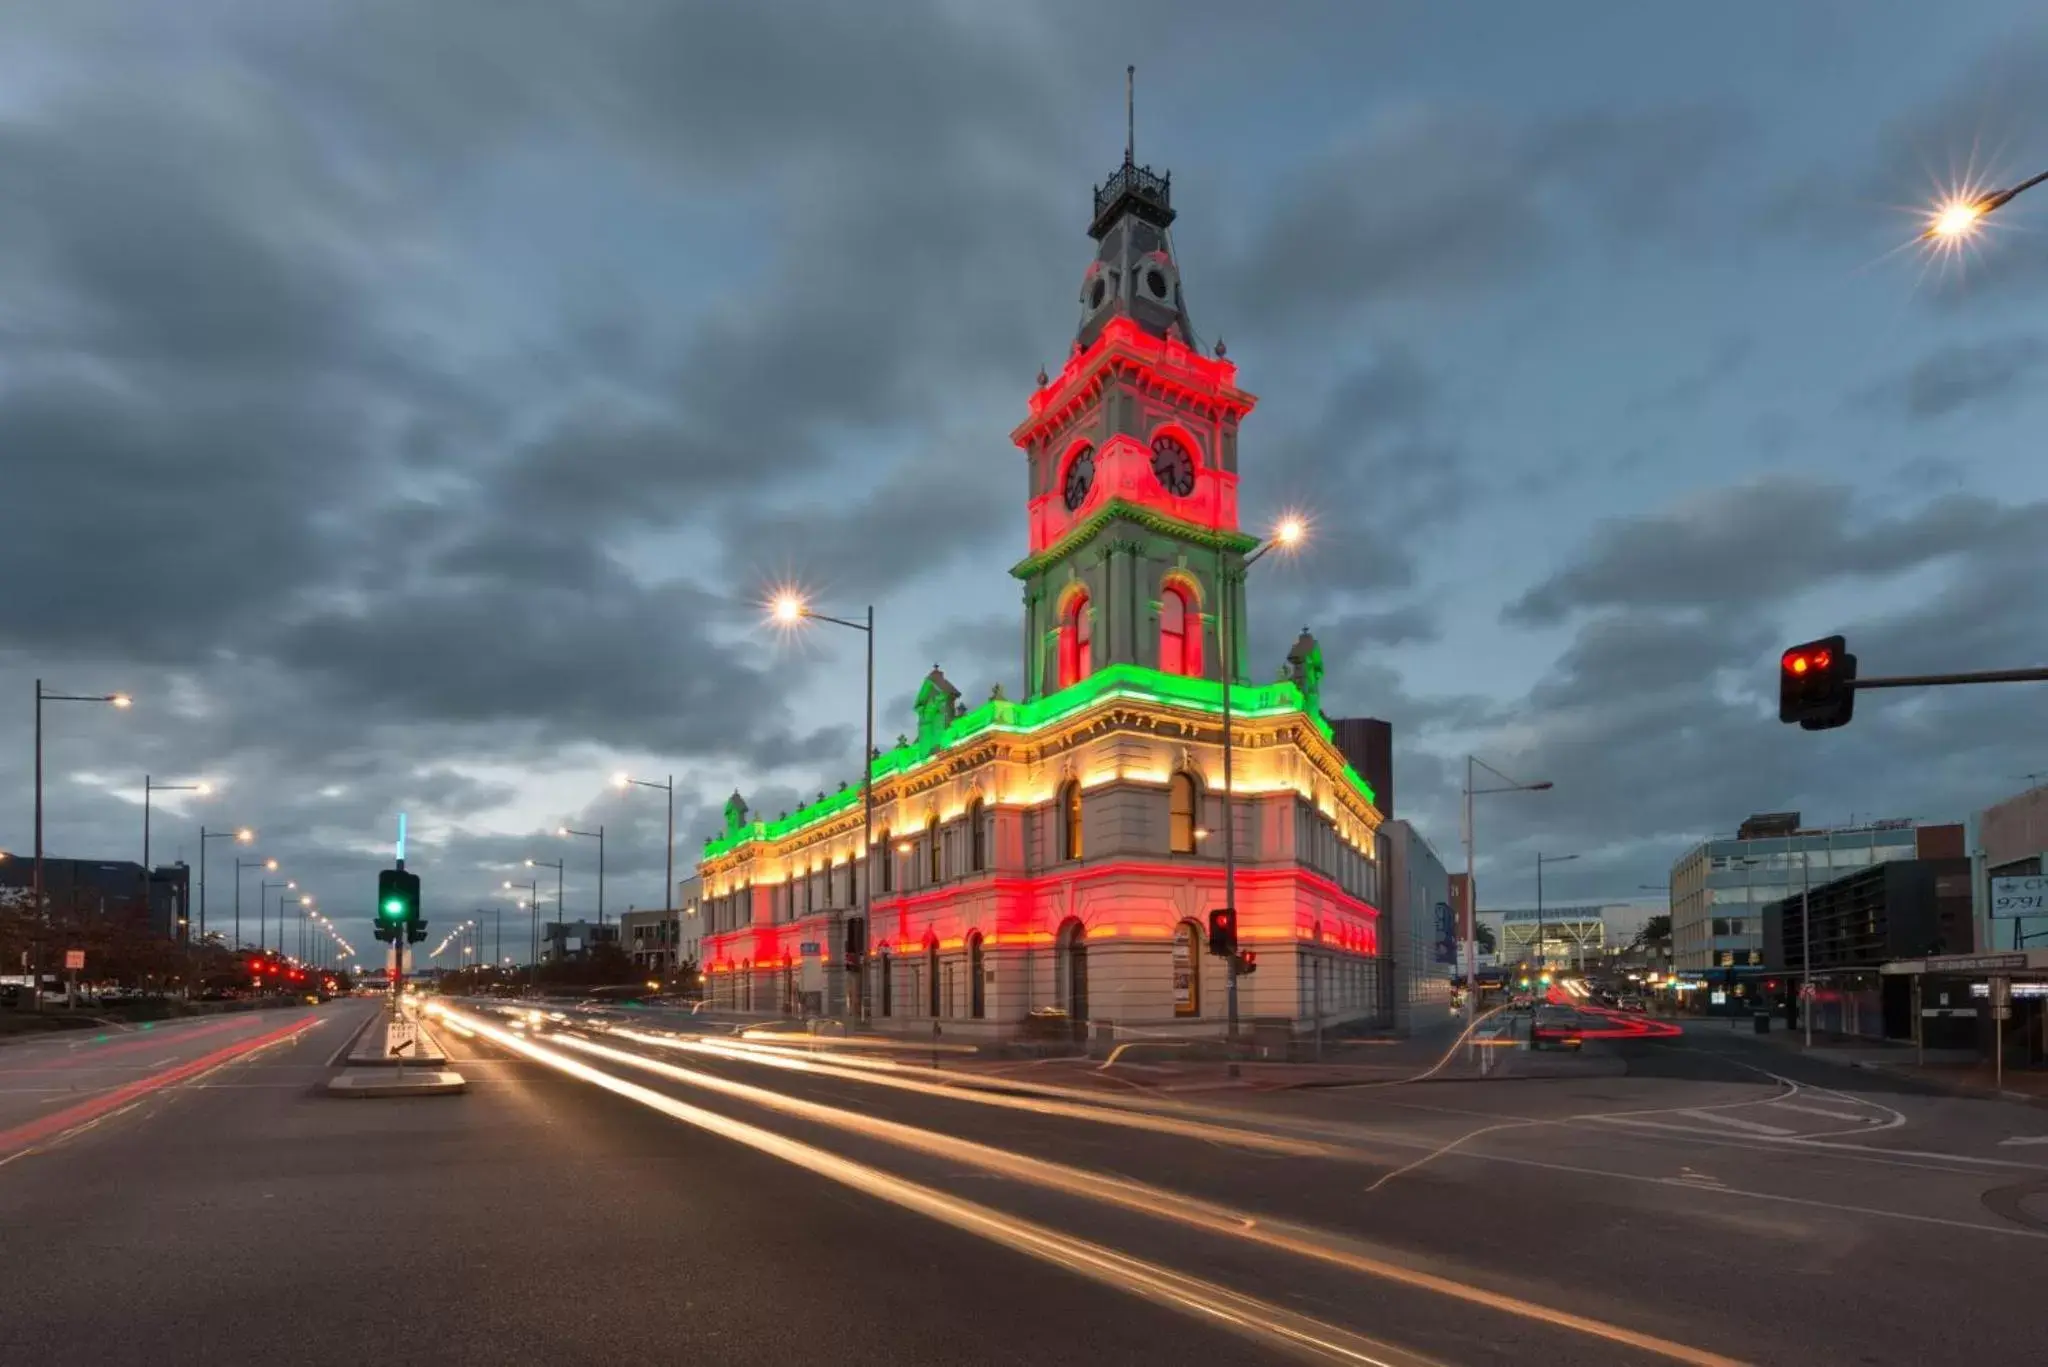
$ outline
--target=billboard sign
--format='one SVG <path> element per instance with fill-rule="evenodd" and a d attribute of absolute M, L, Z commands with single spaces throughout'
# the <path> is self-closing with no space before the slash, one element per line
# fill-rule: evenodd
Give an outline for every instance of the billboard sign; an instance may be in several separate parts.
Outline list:
<path fill-rule="evenodd" d="M 1455 965 L 1459 960 L 1458 920 L 1449 901 L 1435 903 L 1434 963 L 1438 965 Z"/>
<path fill-rule="evenodd" d="M 1990 918 L 1995 919 L 2019 919 L 2029 917 L 2048 917 L 2048 876 L 1993 877 L 1990 881 Z"/>

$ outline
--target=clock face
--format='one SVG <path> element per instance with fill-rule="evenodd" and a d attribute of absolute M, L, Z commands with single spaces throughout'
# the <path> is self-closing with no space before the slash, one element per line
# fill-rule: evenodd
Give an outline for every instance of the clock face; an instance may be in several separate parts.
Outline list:
<path fill-rule="evenodd" d="M 1070 512 L 1077 510 L 1086 499 L 1092 485 L 1095 461 L 1093 447 L 1084 447 L 1068 464 L 1063 489 L 1063 498 L 1066 509 Z"/>
<path fill-rule="evenodd" d="M 1195 481 L 1195 467 L 1192 455 L 1184 444 L 1170 434 L 1162 434 L 1154 439 L 1152 446 L 1153 451 L 1152 470 L 1161 487 L 1176 497 L 1185 497 L 1192 492 Z"/>

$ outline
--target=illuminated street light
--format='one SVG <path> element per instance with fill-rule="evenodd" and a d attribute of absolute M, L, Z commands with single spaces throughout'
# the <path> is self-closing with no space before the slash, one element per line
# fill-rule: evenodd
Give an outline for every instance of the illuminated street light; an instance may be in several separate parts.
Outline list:
<path fill-rule="evenodd" d="M 1290 554 L 1306 541 L 1308 526 L 1305 516 L 1288 512 L 1279 519 L 1271 536 L 1241 561 L 1234 571 L 1223 562 L 1221 550 L 1218 554 L 1219 607 L 1217 612 L 1221 653 L 1223 766 L 1224 906 L 1234 914 L 1236 877 L 1234 799 L 1234 733 L 1232 692 L 1238 678 L 1234 632 L 1234 605 L 1249 569 L 1275 547 Z M 1240 959 L 1233 955 L 1226 964 L 1226 1037 L 1234 1044 L 1238 1037 L 1238 983 Z"/>
<path fill-rule="evenodd" d="M 863 618 L 858 620 L 816 612 L 796 589 L 784 588 L 773 594 L 770 613 L 777 623 L 788 628 L 807 621 L 823 622 L 862 633 L 865 639 L 865 705 L 864 742 L 860 772 L 863 809 L 863 882 L 859 911 L 864 920 L 868 917 L 873 895 L 874 863 L 872 767 L 876 753 L 874 738 L 875 696 L 875 638 L 873 605 L 867 606 Z M 862 955 L 848 960 L 849 990 L 860 993 L 856 1014 L 866 1020 L 870 1015 L 866 957 Z"/>
<path fill-rule="evenodd" d="M 1985 219 L 2021 193 L 2048 180 L 2047 171 L 2007 188 L 1987 193 L 1968 191 L 1950 196 L 1933 207 L 1922 235 L 1923 240 L 1932 240 L 1948 245 L 1957 244 L 1981 230 Z"/>

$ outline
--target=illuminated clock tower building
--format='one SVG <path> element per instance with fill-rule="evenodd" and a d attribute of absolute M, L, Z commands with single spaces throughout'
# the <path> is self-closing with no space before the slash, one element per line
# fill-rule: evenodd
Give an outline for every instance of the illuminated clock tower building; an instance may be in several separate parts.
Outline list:
<path fill-rule="evenodd" d="M 1238 526 L 1238 427 L 1254 406 L 1220 344 L 1199 350 L 1172 245 L 1171 183 L 1127 154 L 1094 198 L 1089 232 L 1097 250 L 1081 281 L 1079 331 L 1057 376 L 1042 374 L 1013 440 L 1026 457 L 1028 554 L 1011 569 L 1023 588 L 1022 689 L 969 707 L 937 667 L 916 696 L 916 732 L 871 759 L 874 846 L 864 848 L 861 791 L 856 783 L 767 821 L 733 795 L 723 832 L 703 849 L 704 967 L 714 1007 L 754 1015 L 831 1015 L 925 1035 L 937 1019 L 952 1038 L 1113 1038 L 1119 1028 L 1211 1038 L 1224 1034 L 1230 963 L 1206 953 L 1207 912 L 1225 904 L 1225 844 L 1234 856 L 1240 945 L 1256 966 L 1238 980 L 1240 1028 L 1263 1039 L 1390 1013 L 1378 943 L 1385 859 L 1371 789 L 1346 763 L 1321 712 L 1322 653 L 1305 630 L 1271 683 L 1251 681 L 1241 647 L 1245 561 L 1260 544 Z M 1229 690 L 1230 799 L 1225 801 L 1225 687 Z"/>

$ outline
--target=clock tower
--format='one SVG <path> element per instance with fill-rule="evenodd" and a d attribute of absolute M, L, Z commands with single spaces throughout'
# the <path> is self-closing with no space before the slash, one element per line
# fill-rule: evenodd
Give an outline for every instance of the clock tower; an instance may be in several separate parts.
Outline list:
<path fill-rule="evenodd" d="M 1011 436 L 1028 461 L 1029 555 L 1011 570 L 1024 586 L 1026 699 L 1056 691 L 1109 664 L 1130 664 L 1181 675 L 1243 682 L 1242 558 L 1259 544 L 1237 526 L 1238 426 L 1257 400 L 1240 389 L 1221 340 L 1204 356 L 1188 313 L 1173 245 L 1170 177 L 1137 164 L 1129 141 L 1123 163 L 1094 193 L 1089 234 L 1098 248 L 1081 281 L 1079 328 L 1058 376 L 1040 373 L 1027 418 Z M 1219 611 L 1226 591 L 1239 660 L 1226 667 L 1219 645 Z"/>

